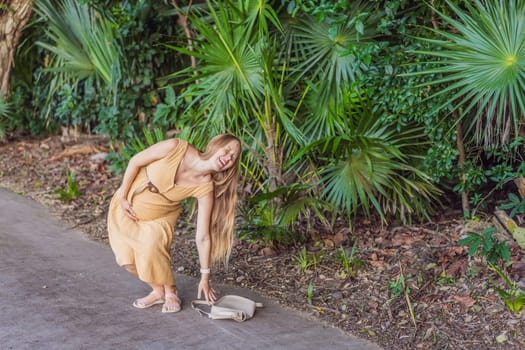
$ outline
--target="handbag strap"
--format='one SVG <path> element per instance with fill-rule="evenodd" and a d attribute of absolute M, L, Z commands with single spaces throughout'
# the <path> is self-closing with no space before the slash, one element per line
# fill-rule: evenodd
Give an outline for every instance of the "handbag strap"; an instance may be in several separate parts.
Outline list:
<path fill-rule="evenodd" d="M 208 305 L 208 303 L 206 301 L 202 300 L 193 300 L 191 303 L 191 305 L 192 309 L 196 310 L 201 316 L 206 315 L 209 317 L 211 317 L 210 313 L 206 312 L 196 305 Z"/>
<path fill-rule="evenodd" d="M 205 311 L 201 309 L 198 305 L 208 305 L 207 301 L 201 300 L 193 300 L 191 303 L 192 309 L 196 310 L 201 316 L 206 315 L 210 318 L 215 319 L 232 319 L 238 322 L 242 322 L 246 320 L 246 316 L 244 312 L 226 311 L 225 310 L 218 312 L 211 313 Z"/>
<path fill-rule="evenodd" d="M 226 311 L 221 311 L 220 313 L 216 313 L 212 314 L 203 310 L 198 305 L 204 305 L 209 306 L 208 302 L 204 300 L 191 300 L 191 308 L 195 310 L 202 316 L 206 315 L 210 318 L 217 319 L 232 319 L 239 322 L 242 322 L 246 320 L 246 315 L 244 312 Z M 255 302 L 256 308 L 262 308 L 263 304 L 259 302 Z"/>
<path fill-rule="evenodd" d="M 194 305 L 210 305 L 204 300 L 193 300 L 191 303 L 192 308 L 198 311 L 201 310 L 202 312 L 203 313 L 209 315 L 209 313 L 205 312 L 200 309 L 199 309 Z M 255 302 L 256 309 L 257 308 L 262 308 L 264 307 L 263 303 L 259 302 Z"/>

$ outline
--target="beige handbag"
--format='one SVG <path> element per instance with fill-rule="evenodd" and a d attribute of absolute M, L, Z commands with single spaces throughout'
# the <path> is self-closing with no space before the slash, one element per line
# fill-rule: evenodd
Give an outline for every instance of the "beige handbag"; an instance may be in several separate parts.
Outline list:
<path fill-rule="evenodd" d="M 191 303 L 192 308 L 198 312 L 201 316 L 206 315 L 212 319 L 232 319 L 238 322 L 242 322 L 253 317 L 255 312 L 256 308 L 263 308 L 263 303 L 257 303 L 247 298 L 235 295 L 226 295 L 221 298 L 211 305 L 209 313 L 202 309 L 202 305 L 208 306 L 207 302 L 203 300 L 193 300 Z"/>

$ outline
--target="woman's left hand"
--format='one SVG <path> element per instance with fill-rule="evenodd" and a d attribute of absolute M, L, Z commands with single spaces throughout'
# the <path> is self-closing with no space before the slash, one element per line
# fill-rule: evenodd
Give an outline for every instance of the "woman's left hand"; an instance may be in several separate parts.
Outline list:
<path fill-rule="evenodd" d="M 198 294 L 197 298 L 200 299 L 202 294 L 204 294 L 204 298 L 206 299 L 207 303 L 211 305 L 212 304 L 216 301 L 215 290 L 209 286 L 209 283 L 207 278 L 201 278 L 198 288 Z"/>

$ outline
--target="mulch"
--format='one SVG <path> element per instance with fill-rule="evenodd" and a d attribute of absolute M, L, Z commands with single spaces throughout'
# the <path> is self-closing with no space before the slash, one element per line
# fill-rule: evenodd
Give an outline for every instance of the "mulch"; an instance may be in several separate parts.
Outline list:
<path fill-rule="evenodd" d="M 434 217 L 431 223 L 412 225 L 382 226 L 365 218 L 353 223 L 352 231 L 344 227 L 330 228 L 318 226 L 317 240 L 289 246 L 269 246 L 258 240 L 236 240 L 228 268 L 217 266 L 212 269 L 212 282 L 250 288 L 284 306 L 296 310 L 350 334 L 370 340 L 388 349 L 525 349 L 525 312 L 516 313 L 510 312 L 494 287 L 504 287 L 496 274 L 488 268 L 483 258 L 468 256 L 466 247 L 458 247 L 458 241 L 469 231 L 479 232 L 492 224 L 490 214 L 478 222 L 464 222 L 458 212 L 449 211 Z M 0 185 L 44 204 L 58 219 L 91 239 L 107 243 L 106 216 L 109 199 L 120 184 L 121 178 L 111 173 L 103 154 L 109 152 L 108 140 L 103 137 L 83 135 L 74 140 L 65 140 L 55 136 L 43 139 L 22 138 L 0 145 Z M 172 253 L 173 270 L 197 277 L 199 272 L 194 236 L 194 218 L 183 215 L 178 223 Z M 525 290 L 525 251 L 510 239 L 511 265 L 505 268 L 507 275 Z M 59 190 L 67 191 L 67 177 L 73 173 L 81 195 L 69 201 L 60 199 Z"/>

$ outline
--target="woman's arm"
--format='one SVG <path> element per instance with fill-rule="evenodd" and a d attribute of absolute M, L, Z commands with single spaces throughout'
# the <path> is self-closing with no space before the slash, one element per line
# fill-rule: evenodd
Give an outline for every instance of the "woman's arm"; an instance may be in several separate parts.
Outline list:
<path fill-rule="evenodd" d="M 208 303 L 213 303 L 216 299 L 214 290 L 209 285 L 209 269 L 211 245 L 210 230 L 211 212 L 212 212 L 214 196 L 213 197 L 213 191 L 206 194 L 198 199 L 198 213 L 197 220 L 196 241 L 200 264 L 201 272 L 201 279 L 199 285 L 197 298 L 201 298 L 201 293 L 203 293 L 205 298 Z"/>
<path fill-rule="evenodd" d="M 153 162 L 166 156 L 178 145 L 179 141 L 178 139 L 171 139 L 162 141 L 155 144 L 138 153 L 131 158 L 127 166 L 120 188 L 120 196 L 119 200 L 122 207 L 126 213 L 132 220 L 137 221 L 138 219 L 127 200 L 128 194 L 132 184 L 138 173 L 141 168 Z"/>

